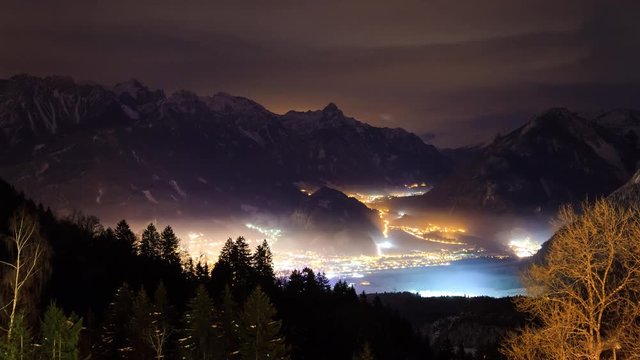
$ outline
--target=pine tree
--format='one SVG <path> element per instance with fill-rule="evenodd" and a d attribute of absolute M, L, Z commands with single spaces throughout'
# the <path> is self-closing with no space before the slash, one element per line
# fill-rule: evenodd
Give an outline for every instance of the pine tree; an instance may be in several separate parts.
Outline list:
<path fill-rule="evenodd" d="M 232 277 L 231 286 L 237 301 L 243 301 L 254 286 L 253 279 L 253 269 L 250 249 L 246 241 L 243 237 L 238 237 L 234 243 L 231 254 L 231 269 Z"/>
<path fill-rule="evenodd" d="M 194 280 L 195 276 L 195 268 L 194 264 L 193 259 L 190 255 L 183 260 L 183 264 L 184 272 L 186 277 L 188 281 Z"/>
<path fill-rule="evenodd" d="M 132 352 L 129 342 L 128 337 L 129 330 L 126 325 L 130 321 L 133 305 L 133 293 L 126 283 L 116 290 L 113 301 L 109 304 L 101 332 L 99 341 L 94 347 L 96 352 L 101 358 L 110 359 L 115 359 L 123 357 Z"/>
<path fill-rule="evenodd" d="M 149 344 L 154 351 L 155 357 L 158 360 L 164 358 L 165 354 L 165 350 L 168 339 L 172 332 L 169 319 L 170 310 L 167 298 L 167 291 L 162 282 L 160 282 L 154 294 L 153 310 L 150 316 L 150 329 L 146 339 Z"/>
<path fill-rule="evenodd" d="M 197 280 L 201 283 L 206 283 L 209 279 L 209 268 L 208 264 L 206 260 L 203 256 L 201 256 L 198 261 L 198 262 L 195 267 L 195 276 Z"/>
<path fill-rule="evenodd" d="M 219 354 L 215 353 L 216 347 L 214 345 L 218 340 L 214 325 L 214 313 L 213 302 L 204 285 L 200 285 L 197 289 L 195 297 L 189 301 L 187 311 L 185 315 L 186 332 L 187 338 L 183 346 L 190 358 L 203 360 L 212 359 L 217 359 Z"/>
<path fill-rule="evenodd" d="M 333 292 L 337 297 L 341 298 L 350 299 L 356 301 L 357 299 L 357 295 L 353 286 L 349 286 L 345 281 L 341 280 L 340 280 L 334 285 Z"/>
<path fill-rule="evenodd" d="M 233 275 L 231 264 L 231 254 L 233 250 L 234 244 L 233 240 L 229 237 L 226 241 L 220 252 L 218 260 L 214 265 L 211 275 L 211 286 L 215 293 L 221 293 L 225 287 L 232 285 Z"/>
<path fill-rule="evenodd" d="M 219 314 L 219 318 L 221 329 L 222 342 L 223 354 L 231 354 L 237 349 L 238 343 L 238 330 L 239 322 L 236 315 L 236 304 L 233 299 L 232 293 L 230 287 L 226 286 L 223 294 L 222 303 L 222 308 Z"/>
<path fill-rule="evenodd" d="M 235 241 L 228 239 L 222 249 L 219 258 L 212 272 L 213 288 L 217 290 L 222 290 L 225 286 L 229 285 L 233 292 L 236 301 L 242 302 L 255 285 L 255 274 L 253 266 L 253 258 L 246 240 L 242 237 L 238 237 Z"/>
<path fill-rule="evenodd" d="M 179 240 L 173 230 L 170 226 L 166 226 L 161 235 L 161 249 L 162 251 L 161 256 L 164 261 L 172 265 L 180 265 L 179 248 Z"/>
<path fill-rule="evenodd" d="M 316 275 L 316 283 L 318 287 L 318 288 L 321 292 L 326 293 L 330 291 L 331 289 L 330 282 L 328 278 L 326 276 L 324 272 L 321 272 Z"/>
<path fill-rule="evenodd" d="M 268 244 L 266 240 L 262 240 L 264 241 L 259 245 L 257 247 L 252 257 L 252 264 L 258 280 L 258 284 L 264 288 L 267 286 L 271 287 L 274 283 L 275 279 L 275 275 L 273 267 L 273 258 L 272 253 Z"/>
<path fill-rule="evenodd" d="M 231 254 L 231 263 L 233 271 L 234 279 L 233 278 L 234 283 L 240 285 L 240 282 L 244 281 L 248 279 L 251 271 L 251 262 L 252 262 L 250 249 L 244 237 L 238 237 L 234 243 Z"/>
<path fill-rule="evenodd" d="M 286 284 L 286 291 L 292 295 L 299 295 L 303 293 L 305 288 L 305 280 L 300 271 L 296 269 L 292 271 L 290 275 Z"/>
<path fill-rule="evenodd" d="M 240 354 L 242 358 L 246 360 L 269 359 L 288 359 L 287 350 L 283 338 L 280 334 L 281 322 L 274 319 L 276 312 L 265 293 L 258 286 L 247 299 L 241 319 L 240 338 Z"/>
<path fill-rule="evenodd" d="M 33 359 L 33 350 L 31 330 L 27 324 L 24 314 L 20 312 L 15 315 L 15 316 L 12 328 L 12 337 L 6 336 L 1 339 L 2 341 L 0 349 L 0 358 L 8 360 L 14 360 Z"/>
<path fill-rule="evenodd" d="M 170 307 L 168 302 L 167 293 L 166 287 L 162 281 L 160 281 L 154 293 L 154 311 L 162 313 L 167 322 L 168 320 L 170 309 Z"/>
<path fill-rule="evenodd" d="M 218 263 L 222 263 L 229 264 L 231 263 L 231 259 L 234 246 L 234 241 L 230 238 L 228 238 L 222 248 L 219 255 Z"/>
<path fill-rule="evenodd" d="M 142 287 L 137 293 L 133 301 L 132 311 L 129 323 L 129 332 L 132 346 L 135 352 L 139 354 L 146 354 L 150 353 L 147 339 L 151 330 L 151 323 L 152 305 L 145 291 Z"/>
<path fill-rule="evenodd" d="M 319 292 L 319 288 L 316 276 L 314 272 L 311 268 L 305 267 L 302 271 L 302 275 L 304 283 L 304 291 L 308 294 L 316 294 Z"/>
<path fill-rule="evenodd" d="M 42 324 L 42 346 L 41 353 L 45 358 L 55 360 L 77 360 L 79 356 L 78 344 L 82 327 L 82 319 L 73 314 L 68 318 L 61 309 L 53 303 L 46 310 Z"/>
<path fill-rule="evenodd" d="M 160 235 L 152 222 L 147 227 L 143 232 L 141 239 L 140 246 L 140 253 L 143 257 L 152 258 L 159 258 L 162 252 L 161 247 Z"/>
<path fill-rule="evenodd" d="M 136 253 L 137 241 L 137 237 L 130 228 L 129 224 L 123 219 L 119 222 L 118 222 L 114 231 L 116 240 L 121 244 L 127 247 L 132 254 Z"/>

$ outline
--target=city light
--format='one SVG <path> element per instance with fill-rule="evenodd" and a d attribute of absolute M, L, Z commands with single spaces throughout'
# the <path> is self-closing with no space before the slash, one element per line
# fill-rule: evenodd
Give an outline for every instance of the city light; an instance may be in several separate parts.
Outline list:
<path fill-rule="evenodd" d="M 463 229 L 443 227 L 445 228 L 429 224 L 423 228 L 419 228 L 407 226 L 389 226 L 390 229 L 396 229 L 402 231 L 415 237 L 426 241 L 445 244 L 452 245 L 466 245 L 466 243 L 452 238 L 438 237 L 430 236 L 430 234 L 434 232 L 447 233 L 463 233 L 466 231 Z"/>
<path fill-rule="evenodd" d="M 249 229 L 254 230 L 265 236 L 269 241 L 269 242 L 273 244 L 274 243 L 281 237 L 283 233 L 281 229 L 273 228 L 268 228 L 253 224 L 249 223 L 248 223 L 244 226 Z"/>
<path fill-rule="evenodd" d="M 508 245 L 511 250 L 517 257 L 522 258 L 529 257 L 535 255 L 541 247 L 539 244 L 531 240 L 529 236 L 523 239 L 519 239 L 511 240 Z"/>
<path fill-rule="evenodd" d="M 300 190 L 300 192 L 301 192 L 307 195 L 307 196 L 311 196 L 313 193 L 313 191 L 311 190 L 306 189 L 302 188 L 298 190 Z"/>
<path fill-rule="evenodd" d="M 382 236 L 374 242 L 376 253 L 369 255 L 351 255 L 329 254 L 303 249 L 284 249 L 276 245 L 273 249 L 274 269 L 279 276 L 287 276 L 291 271 L 307 267 L 324 273 L 329 278 L 359 278 L 379 271 L 405 269 L 434 266 L 445 266 L 460 260 L 478 258 L 487 256 L 484 250 L 468 244 L 460 239 L 460 235 L 466 233 L 467 229 L 457 226 L 435 224 L 421 220 L 419 216 L 412 217 L 403 210 L 399 211 L 392 211 L 383 204 L 380 199 L 396 196 L 413 196 L 426 190 L 426 183 L 404 185 L 403 190 L 394 192 L 367 194 L 356 193 L 349 195 L 362 202 L 377 213 Z M 192 232 L 188 234 L 188 248 L 193 257 L 203 253 L 210 262 L 216 259 L 222 243 L 209 241 L 202 233 Z M 404 232 L 416 239 L 444 245 L 430 250 L 419 250 L 404 248 L 396 243 L 392 231 Z M 286 229 L 265 226 L 259 223 L 247 222 L 244 227 L 255 232 L 266 239 L 272 245 L 277 244 L 279 240 L 287 237 Z M 537 251 L 538 245 L 526 238 L 527 241 L 512 241 L 512 248 L 518 257 L 527 256 Z M 308 195 L 313 193 L 306 187 L 299 190 Z M 406 224 L 412 220 L 415 224 Z"/>
<path fill-rule="evenodd" d="M 482 257 L 481 252 L 464 250 L 454 251 L 443 250 L 439 251 L 414 251 L 402 254 L 366 255 L 330 255 L 322 254 L 312 251 L 274 251 L 274 267 L 278 276 L 288 276 L 291 271 L 308 267 L 320 272 L 324 272 L 328 278 L 358 278 L 378 271 L 435 266 L 446 266 L 456 261 Z M 391 244 L 380 243 L 384 246 L 390 246 Z"/>
<path fill-rule="evenodd" d="M 392 243 L 388 241 L 383 241 L 385 242 L 377 243 L 376 242 L 377 254 L 380 256 L 384 255 L 383 254 L 382 250 L 385 249 L 389 249 L 393 248 L 393 244 Z"/>

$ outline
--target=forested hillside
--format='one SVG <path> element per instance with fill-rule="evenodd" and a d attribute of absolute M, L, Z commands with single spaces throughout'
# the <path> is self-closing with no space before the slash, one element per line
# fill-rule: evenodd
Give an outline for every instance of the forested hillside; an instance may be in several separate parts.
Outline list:
<path fill-rule="evenodd" d="M 158 358 L 231 359 L 265 358 L 318 359 L 350 359 L 354 356 L 372 356 L 377 359 L 422 359 L 431 357 L 428 340 L 417 332 L 409 323 L 386 307 L 370 303 L 342 281 L 331 287 L 327 278 L 308 269 L 292 272 L 289 277 L 275 279 L 269 246 L 265 241 L 253 251 L 242 237 L 227 240 L 219 259 L 211 268 L 205 262 L 195 262 L 178 251 L 178 240 L 169 225 L 160 231 L 151 223 L 138 238 L 123 219 L 114 229 L 103 227 L 97 218 L 78 214 L 66 219 L 58 219 L 47 209 L 28 200 L 4 182 L 0 182 L 0 220 L 2 236 L 7 246 L 2 253 L 2 329 L 3 358 L 52 358 L 71 359 L 79 358 L 106 359 L 121 358 L 144 359 Z M 22 269 L 16 278 L 16 265 Z"/>

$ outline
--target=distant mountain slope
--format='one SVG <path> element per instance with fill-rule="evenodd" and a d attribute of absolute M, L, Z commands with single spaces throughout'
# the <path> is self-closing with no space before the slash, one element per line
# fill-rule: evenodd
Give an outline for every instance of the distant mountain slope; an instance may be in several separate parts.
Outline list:
<path fill-rule="evenodd" d="M 68 78 L 58 77 L 39 78 L 22 75 L 0 81 L 0 174 L 21 190 L 56 209 L 69 211 L 76 208 L 105 217 L 124 210 L 149 214 L 224 213 L 241 212 L 256 208 L 285 212 L 296 206 L 303 195 L 292 185 L 299 181 L 340 185 L 395 185 L 439 179 L 448 169 L 448 161 L 433 146 L 425 144 L 416 136 L 401 129 L 377 128 L 347 117 L 333 103 L 321 111 L 298 112 L 276 115 L 251 100 L 222 93 L 211 96 L 201 96 L 183 90 L 168 96 L 161 91 L 153 91 L 133 79 L 110 88 L 94 84 L 79 84 Z"/>
<path fill-rule="evenodd" d="M 320 111 L 298 112 L 289 112 L 282 117 L 284 126 L 296 135 L 291 138 L 293 147 L 300 150 L 295 152 L 292 163 L 297 165 L 295 171 L 298 177 L 308 180 L 322 180 L 343 185 L 379 185 L 383 183 L 389 185 L 407 184 L 412 179 L 427 179 L 436 180 L 448 167 L 447 161 L 435 147 L 426 144 L 416 135 L 401 129 L 377 128 L 345 116 L 334 104 L 330 104 Z"/>
<path fill-rule="evenodd" d="M 429 205 L 504 211 L 518 210 L 554 212 L 559 204 L 578 201 L 608 194 L 623 184 L 635 169 L 640 156 L 636 133 L 636 117 L 615 117 L 605 114 L 595 120 L 587 119 L 565 109 L 551 109 L 533 119 L 523 126 L 504 136 L 499 136 L 490 144 L 484 148 L 474 161 L 470 161 L 467 166 L 457 168 L 455 173 L 445 179 L 421 200 Z"/>
<path fill-rule="evenodd" d="M 638 170 L 630 180 L 624 185 L 609 195 L 607 198 L 611 201 L 617 204 L 628 207 L 640 207 L 640 170 Z"/>
<path fill-rule="evenodd" d="M 625 207 L 633 207 L 640 208 L 640 168 L 624 185 L 614 191 L 606 197 L 608 201 L 612 202 L 613 204 Z M 548 253 L 556 235 L 554 233 L 550 239 L 543 243 L 541 249 L 531 258 L 530 262 L 538 263 L 542 262 Z"/>
<path fill-rule="evenodd" d="M 625 137 L 627 141 L 639 148 L 640 146 L 640 111 L 634 110 L 619 109 L 617 110 L 602 112 L 593 117 L 593 121 L 618 135 Z"/>
<path fill-rule="evenodd" d="M 327 187 L 322 187 L 309 196 L 302 200 L 291 217 L 290 223 L 288 227 L 294 231 L 300 231 L 304 236 L 306 245 L 310 248 L 321 250 L 325 253 L 348 252 L 355 254 L 375 254 L 376 248 L 375 243 L 383 238 L 378 212 L 369 208 L 354 198 L 349 197 L 341 192 Z"/>

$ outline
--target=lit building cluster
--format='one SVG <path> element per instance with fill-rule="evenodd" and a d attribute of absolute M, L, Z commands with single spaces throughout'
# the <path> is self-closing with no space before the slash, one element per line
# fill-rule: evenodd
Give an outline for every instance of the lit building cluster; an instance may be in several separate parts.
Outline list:
<path fill-rule="evenodd" d="M 413 184 L 409 185 L 405 185 L 405 188 L 401 190 L 397 190 L 384 193 L 359 193 L 361 192 L 348 193 L 347 196 L 354 198 L 361 202 L 365 204 L 372 204 L 380 201 L 381 200 L 388 200 L 393 198 L 417 196 L 425 194 L 429 189 L 425 187 L 420 187 L 420 184 Z"/>
<path fill-rule="evenodd" d="M 379 208 L 381 209 L 376 209 L 382 222 L 382 232 L 384 237 L 388 238 L 390 230 L 397 230 L 402 231 L 415 237 L 427 241 L 452 245 L 462 245 L 466 244 L 452 237 L 445 238 L 443 237 L 435 237 L 431 236 L 432 233 L 436 233 L 452 235 L 466 233 L 465 229 L 457 227 L 443 227 L 429 223 L 428 223 L 422 227 L 418 227 L 394 225 L 390 222 L 389 217 L 390 211 L 387 209 Z M 403 213 L 399 215 L 402 217 Z"/>
<path fill-rule="evenodd" d="M 350 193 L 349 193 L 347 196 L 354 198 L 361 202 L 365 204 L 370 204 L 383 199 L 390 197 L 389 195 L 375 194 Z"/>
<path fill-rule="evenodd" d="M 426 183 L 404 185 L 404 192 L 397 192 L 382 194 L 349 194 L 377 212 L 381 222 L 383 238 L 376 242 L 377 254 L 353 256 L 343 255 L 327 255 L 316 252 L 300 250 L 292 251 L 274 250 L 274 268 L 279 275 L 287 275 L 291 270 L 307 267 L 324 272 L 328 278 L 358 278 L 377 271 L 448 265 L 456 261 L 473 258 L 503 256 L 504 254 L 488 254 L 484 251 L 462 241 L 460 235 L 466 233 L 466 229 L 455 226 L 442 226 L 429 223 L 423 223 L 416 225 L 398 225 L 405 213 L 391 211 L 378 200 L 396 196 L 415 196 L 428 190 Z M 202 233 L 188 233 L 188 240 L 183 245 L 194 258 L 203 257 L 211 263 L 215 261 L 224 242 L 208 240 Z M 454 245 L 454 247 L 443 246 L 443 249 L 426 251 L 411 250 L 404 253 L 387 253 L 396 246 L 390 237 L 390 231 L 401 231 L 417 239 L 445 245 Z M 247 222 L 244 226 L 256 235 L 246 239 L 249 244 L 266 239 L 272 246 L 285 235 L 283 230 Z M 531 256 L 539 250 L 540 245 L 528 238 L 512 240 L 508 245 L 512 252 L 519 257 Z M 299 190 L 304 193 L 310 195 L 312 191 L 304 189 Z"/>
<path fill-rule="evenodd" d="M 454 231 L 444 231 L 448 228 L 443 228 L 443 230 L 430 230 L 430 227 L 423 228 L 419 228 L 407 226 L 399 226 L 387 225 L 387 229 L 399 230 L 409 234 L 417 238 L 427 241 L 444 244 L 453 245 L 465 245 L 465 243 L 453 238 L 438 237 L 434 237 L 429 234 L 435 232 L 450 233 L 461 232 L 465 231 L 461 229 L 457 229 Z M 436 225 L 435 228 L 439 228 Z"/>
<path fill-rule="evenodd" d="M 361 255 L 357 256 L 336 255 L 328 256 L 311 251 L 303 252 L 278 252 L 274 254 L 274 263 L 276 272 L 280 275 L 287 275 L 290 271 L 307 267 L 324 272 L 328 278 L 350 277 L 357 278 L 373 272 L 384 270 L 401 269 L 441 265 L 448 265 L 452 262 L 465 259 L 475 258 L 479 256 L 477 252 L 465 250 L 455 251 L 443 251 L 436 252 L 412 251 L 406 254 L 374 256 Z"/>
<path fill-rule="evenodd" d="M 447 265 L 455 261 L 483 256 L 482 252 L 474 249 L 464 249 L 453 251 L 443 249 L 439 251 L 419 251 L 415 250 L 402 254 L 383 254 L 381 250 L 393 248 L 392 242 L 384 241 L 376 244 L 378 251 L 378 255 L 326 255 L 312 251 L 274 251 L 274 265 L 276 272 L 280 275 L 287 275 L 291 270 L 307 267 L 324 272 L 328 278 L 350 277 L 355 278 L 378 271 L 385 270 L 401 269 L 442 265 Z M 212 265 L 217 259 L 224 242 L 209 240 L 204 234 L 191 232 L 183 242 L 183 246 L 195 260 L 202 259 Z M 249 244 L 256 242 L 248 239 Z"/>
<path fill-rule="evenodd" d="M 400 187 L 396 187 L 395 189 L 390 189 L 381 191 L 369 192 L 361 192 L 357 191 L 355 192 L 342 190 L 347 196 L 352 197 L 365 204 L 369 204 L 399 197 L 405 197 L 423 195 L 432 188 L 424 182 L 418 183 L 406 184 Z M 310 196 L 314 193 L 313 187 L 303 183 L 298 183 L 299 191 Z"/>

